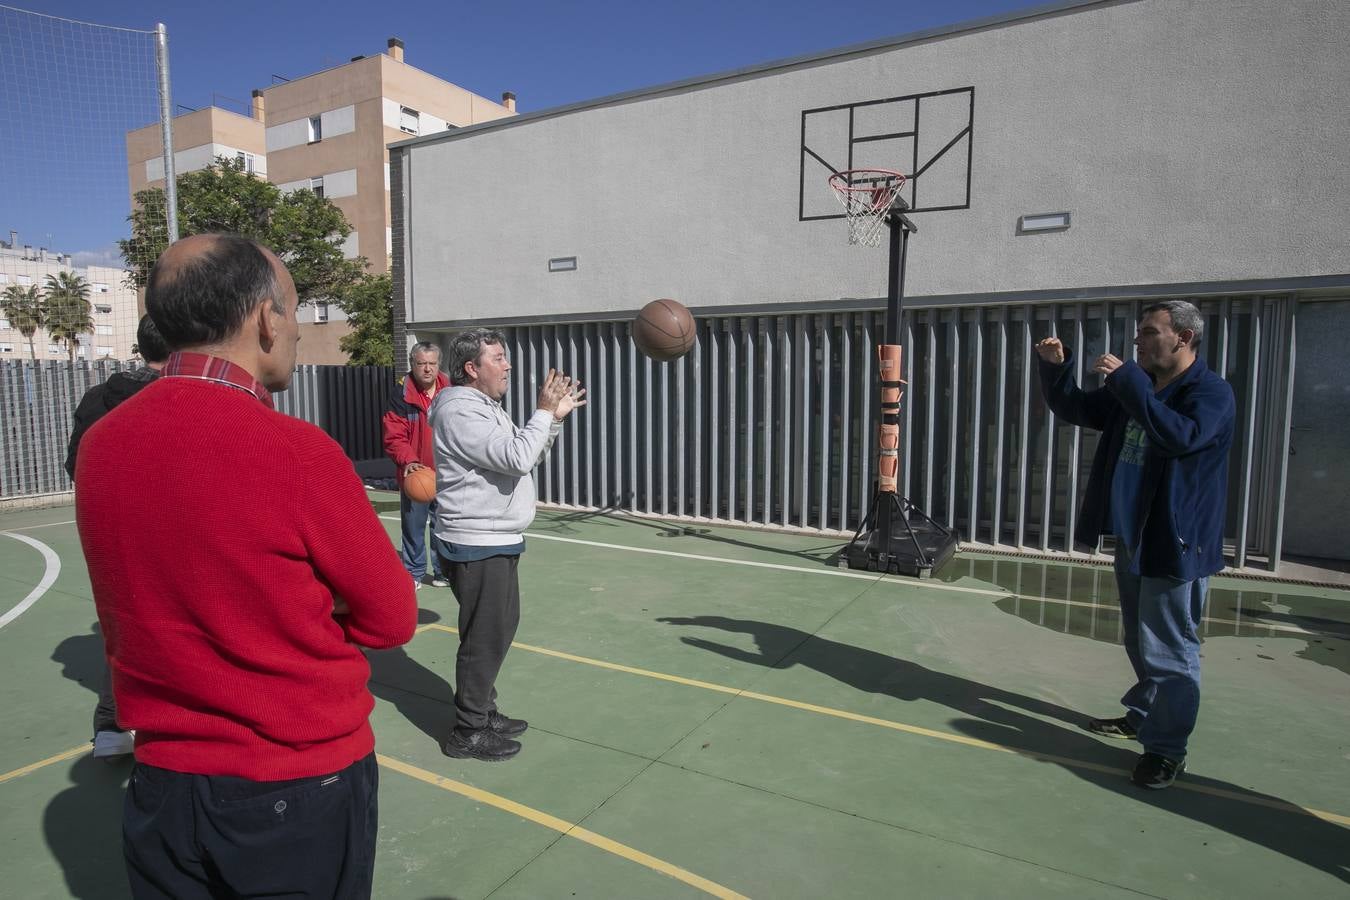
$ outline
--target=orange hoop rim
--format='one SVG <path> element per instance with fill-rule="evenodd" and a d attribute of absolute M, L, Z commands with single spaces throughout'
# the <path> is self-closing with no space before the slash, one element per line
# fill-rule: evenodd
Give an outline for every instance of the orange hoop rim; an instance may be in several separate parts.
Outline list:
<path fill-rule="evenodd" d="M 895 170 L 866 168 L 857 168 L 833 173 L 828 180 L 830 186 L 841 194 L 858 193 L 872 193 L 880 189 L 901 190 L 908 179 L 905 174 Z M 854 180 L 871 183 L 854 183 Z"/>

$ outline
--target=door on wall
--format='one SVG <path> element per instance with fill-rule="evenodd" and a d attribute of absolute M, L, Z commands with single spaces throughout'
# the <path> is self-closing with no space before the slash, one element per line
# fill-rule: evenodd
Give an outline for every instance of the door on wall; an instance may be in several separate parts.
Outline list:
<path fill-rule="evenodd" d="M 1350 506 L 1350 471 L 1346 465 L 1346 448 L 1350 448 L 1350 368 L 1345 365 L 1345 348 L 1350 345 L 1350 299 L 1324 302 L 1300 302 L 1296 325 L 1296 361 L 1283 543 L 1283 555 L 1342 560 L 1350 559 L 1350 542 L 1343 531 L 1346 511 Z"/>

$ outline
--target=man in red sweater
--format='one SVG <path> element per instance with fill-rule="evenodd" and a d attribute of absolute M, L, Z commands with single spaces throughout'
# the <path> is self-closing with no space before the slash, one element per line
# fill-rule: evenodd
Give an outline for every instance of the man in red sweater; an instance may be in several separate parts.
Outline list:
<path fill-rule="evenodd" d="M 124 849 L 133 895 L 139 898 L 254 896 L 368 897 L 372 882 L 377 816 L 377 778 L 364 647 L 389 648 L 409 641 L 417 622 L 414 590 L 348 459 L 321 429 L 273 410 L 271 393 L 289 386 L 298 338 L 296 287 L 279 258 L 250 239 L 201 234 L 176 242 L 161 255 L 147 282 L 146 307 L 174 352 L 155 381 L 95 424 L 83 438 L 76 468 L 77 521 L 109 660 L 121 727 L 136 730 L 136 760 L 124 809 Z"/>
<path fill-rule="evenodd" d="M 406 376 L 398 380 L 390 397 L 382 421 L 383 440 L 386 454 L 395 463 L 397 483 L 400 490 L 400 513 L 402 537 L 402 557 L 405 567 L 419 588 L 427 571 L 429 554 L 432 572 L 431 585 L 446 588 L 449 584 L 442 573 L 438 553 L 427 551 L 428 521 L 434 520 L 435 500 L 419 503 L 401 492 L 403 480 L 413 471 L 434 466 L 432 433 L 428 418 L 430 405 L 437 392 L 449 386 L 448 376 L 439 369 L 441 355 L 439 346 L 430 342 L 417 342 L 409 353 L 410 369 Z"/>

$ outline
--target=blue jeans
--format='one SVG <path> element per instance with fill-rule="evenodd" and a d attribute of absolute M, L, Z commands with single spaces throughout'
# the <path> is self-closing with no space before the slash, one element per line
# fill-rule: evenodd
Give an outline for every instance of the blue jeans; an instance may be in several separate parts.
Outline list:
<path fill-rule="evenodd" d="M 1129 574 L 1129 551 L 1118 547 L 1115 559 L 1115 573 L 1120 596 L 1124 645 L 1138 682 L 1120 699 L 1126 710 L 1126 718 L 1135 729 L 1144 749 L 1176 760 L 1186 756 L 1188 738 L 1196 724 L 1200 698 L 1200 629 L 1207 593 L 1208 577 L 1186 582 L 1164 577 L 1147 577 Z"/>
<path fill-rule="evenodd" d="M 426 575 L 428 559 L 426 539 L 428 527 L 428 521 L 435 508 L 435 500 L 425 503 L 414 502 L 404 494 L 400 493 L 400 512 L 402 536 L 402 560 L 406 568 L 415 581 L 419 581 Z M 436 554 L 432 554 L 432 567 L 433 577 L 442 578 L 439 559 Z"/>

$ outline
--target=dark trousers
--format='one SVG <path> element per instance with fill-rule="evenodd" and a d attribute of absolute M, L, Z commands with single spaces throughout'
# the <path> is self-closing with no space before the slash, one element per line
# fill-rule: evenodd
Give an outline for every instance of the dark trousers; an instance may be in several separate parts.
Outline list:
<path fill-rule="evenodd" d="M 110 668 L 105 654 L 101 659 L 101 680 L 99 685 L 98 700 L 93 716 L 93 727 L 95 734 L 101 731 L 123 731 L 116 723 L 116 705 L 112 689 Z"/>
<path fill-rule="evenodd" d="M 486 727 L 489 714 L 496 709 L 495 681 L 517 629 L 519 618 L 518 556 L 510 555 L 469 562 L 455 562 L 442 559 L 442 566 L 459 606 L 459 646 L 456 661 L 455 686 L 456 728 L 463 732 Z"/>
<path fill-rule="evenodd" d="M 373 753 L 335 774 L 283 781 L 260 782 L 234 777 L 184 774 L 138 763 L 133 769 L 124 804 L 124 850 L 133 897 L 140 898 L 370 898 L 377 831 L 378 768 Z"/>

